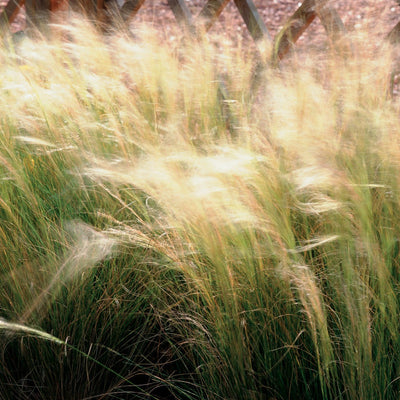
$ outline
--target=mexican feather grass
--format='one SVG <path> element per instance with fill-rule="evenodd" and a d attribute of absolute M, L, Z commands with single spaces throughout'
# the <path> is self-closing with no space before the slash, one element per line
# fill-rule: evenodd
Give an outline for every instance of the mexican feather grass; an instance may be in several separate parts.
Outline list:
<path fill-rule="evenodd" d="M 133 39 L 118 31 L 104 38 L 78 19 L 57 28 L 57 37 L 25 39 L 15 46 L 8 42 L 1 48 L 0 79 L 0 317 L 0 398 L 5 399 L 291 399 L 396 399 L 399 395 L 400 372 L 399 265 L 400 209 L 400 130 L 398 101 L 388 96 L 394 54 L 390 48 L 359 45 L 355 36 L 352 56 L 338 51 L 295 53 L 279 69 L 265 68 L 258 93 L 250 93 L 254 54 L 242 43 L 232 46 L 223 39 L 163 43 L 148 27 L 136 26 Z M 230 96 L 221 102 L 219 86 L 222 79 Z"/>

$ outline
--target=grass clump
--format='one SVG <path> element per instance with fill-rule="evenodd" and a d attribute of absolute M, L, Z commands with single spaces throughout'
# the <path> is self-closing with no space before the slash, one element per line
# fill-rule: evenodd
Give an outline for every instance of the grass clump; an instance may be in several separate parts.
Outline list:
<path fill-rule="evenodd" d="M 259 93 L 251 93 L 252 59 L 242 48 L 216 47 L 205 39 L 195 44 L 187 41 L 179 46 L 163 44 L 147 29 L 137 27 L 135 40 L 117 32 L 105 39 L 76 21 L 60 29 L 64 39 L 26 39 L 15 49 L 1 48 L 0 115 L 0 199 L 1 349 L 0 392 L 3 399 L 93 398 L 262 399 L 314 398 L 327 399 L 395 399 L 399 392 L 399 262 L 399 138 L 398 101 L 387 97 L 391 64 L 390 49 L 356 51 L 350 56 L 327 52 L 315 66 L 316 54 L 295 55 L 280 70 L 266 68 Z M 220 85 L 222 78 L 230 97 L 221 102 Z"/>

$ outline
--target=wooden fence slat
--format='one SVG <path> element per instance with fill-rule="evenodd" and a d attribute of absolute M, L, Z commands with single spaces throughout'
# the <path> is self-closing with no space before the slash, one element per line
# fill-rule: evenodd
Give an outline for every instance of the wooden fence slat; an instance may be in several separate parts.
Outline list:
<path fill-rule="evenodd" d="M 319 6 L 317 3 L 316 12 L 325 30 L 330 38 L 335 41 L 345 33 L 346 33 L 345 27 L 341 19 L 335 9 L 325 6 Z"/>
<path fill-rule="evenodd" d="M 183 23 L 184 27 L 187 28 L 190 33 L 194 34 L 195 30 L 192 15 L 186 4 L 184 0 L 168 0 L 168 3 L 176 18 L 179 23 Z"/>
<path fill-rule="evenodd" d="M 302 4 L 287 21 L 284 26 L 275 38 L 275 55 L 274 53 L 275 61 L 280 60 L 287 54 L 291 47 L 309 26 L 317 16 L 315 8 L 315 0 L 305 0 Z"/>
<path fill-rule="evenodd" d="M 398 44 L 400 41 L 400 22 L 398 22 L 392 29 L 386 37 L 386 40 L 393 44 Z"/>
<path fill-rule="evenodd" d="M 251 35 L 256 42 L 262 39 L 267 39 L 272 41 L 271 37 L 267 28 L 261 17 L 258 12 L 252 0 L 234 0 L 235 4 L 239 11 Z"/>
<path fill-rule="evenodd" d="M 3 10 L 0 15 L 0 31 L 2 31 L 6 28 L 8 28 L 10 24 L 14 21 L 21 7 L 25 4 L 25 0 L 11 0 L 7 3 L 6 7 Z"/>
<path fill-rule="evenodd" d="M 120 14 L 122 18 L 122 19 L 125 23 L 129 23 L 129 22 L 137 13 L 145 1 L 146 0 L 127 0 L 122 6 L 120 9 Z"/>
<path fill-rule="evenodd" d="M 27 25 L 38 27 L 39 26 L 43 26 L 50 22 L 50 11 L 51 5 L 50 0 L 25 0 L 26 17 L 26 21 Z"/>
<path fill-rule="evenodd" d="M 202 9 L 198 15 L 197 18 L 203 26 L 206 32 L 210 29 L 213 24 L 217 19 L 223 10 L 230 0 L 208 0 L 206 4 Z"/>
<path fill-rule="evenodd" d="M 285 25 L 276 36 L 275 43 L 275 61 L 282 59 L 285 56 L 292 46 L 304 32 L 317 16 L 319 17 L 329 37 L 335 42 L 346 31 L 345 27 L 341 19 L 335 10 L 327 6 L 329 0 L 305 0 L 302 4 L 288 20 Z"/>

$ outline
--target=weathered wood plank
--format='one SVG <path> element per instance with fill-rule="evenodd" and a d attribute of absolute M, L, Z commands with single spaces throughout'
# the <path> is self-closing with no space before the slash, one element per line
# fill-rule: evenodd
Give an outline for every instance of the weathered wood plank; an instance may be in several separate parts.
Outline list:
<path fill-rule="evenodd" d="M 256 42 L 262 39 L 272 40 L 268 30 L 266 26 L 258 12 L 257 9 L 252 0 L 234 0 L 235 4 L 239 11 L 251 35 Z"/>
<path fill-rule="evenodd" d="M 145 1 L 146 0 L 127 0 L 122 6 L 120 9 L 120 14 L 124 22 L 129 23 L 130 20 L 133 19 Z"/>
<path fill-rule="evenodd" d="M 334 41 L 340 38 L 346 31 L 345 27 L 341 19 L 336 10 L 330 7 L 325 4 L 321 6 L 317 3 L 316 7 L 316 11 L 317 15 L 321 21 L 322 24 L 329 37 Z"/>
<path fill-rule="evenodd" d="M 36 26 L 34 27 L 43 26 L 50 22 L 50 12 L 51 4 L 50 0 L 25 0 L 26 18 L 26 22 L 28 26 Z"/>
<path fill-rule="evenodd" d="M 393 44 L 399 44 L 400 42 L 400 22 L 398 22 L 392 29 L 386 37 L 386 40 Z"/>
<path fill-rule="evenodd" d="M 213 24 L 218 18 L 221 13 L 230 0 L 208 0 L 206 4 L 202 9 L 198 15 L 197 19 L 201 24 L 204 30 L 207 31 L 210 29 Z"/>
<path fill-rule="evenodd" d="M 305 0 L 292 16 L 289 18 L 284 26 L 276 36 L 275 41 L 275 59 L 278 60 L 282 59 L 288 52 L 292 46 L 304 32 L 317 16 L 319 17 L 329 37 L 334 41 L 335 41 L 346 32 L 343 22 L 337 13 L 333 8 L 328 7 L 329 0 Z"/>
<path fill-rule="evenodd" d="M 276 61 L 282 59 L 289 51 L 292 46 L 304 32 L 312 22 L 313 22 L 317 15 L 315 7 L 315 0 L 305 0 L 302 4 L 287 21 L 282 29 L 276 36 L 274 42 L 274 57 Z"/>
<path fill-rule="evenodd" d="M 3 10 L 0 15 L 0 30 L 2 31 L 7 28 L 9 28 L 9 26 L 15 19 L 22 6 L 25 4 L 25 0 L 11 0 L 7 3 L 6 7 Z"/>
<path fill-rule="evenodd" d="M 168 3 L 176 18 L 178 22 L 188 29 L 188 31 L 194 34 L 195 32 L 195 28 L 192 15 L 186 4 L 184 0 L 168 0 Z"/>

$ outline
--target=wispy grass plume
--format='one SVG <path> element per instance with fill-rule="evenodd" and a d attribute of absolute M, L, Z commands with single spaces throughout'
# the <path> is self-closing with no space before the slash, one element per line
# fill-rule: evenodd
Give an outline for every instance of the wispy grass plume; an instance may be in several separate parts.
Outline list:
<path fill-rule="evenodd" d="M 364 38 L 349 36 L 355 51 L 343 54 L 339 47 L 323 54 L 295 53 L 278 68 L 267 67 L 260 76 L 259 92 L 251 92 L 255 55 L 241 45 L 232 48 L 225 40 L 183 40 L 165 43 L 145 26 L 135 26 L 134 38 L 118 31 L 106 37 L 75 19 L 67 25 L 58 25 L 55 37 L 24 39 L 16 48 L 4 46 L 0 52 L 0 218 L 0 313 L 1 349 L 0 393 L 3 399 L 93 398 L 260 399 L 396 399 L 399 392 L 399 225 L 400 154 L 398 100 L 388 95 L 393 57 L 392 48 L 363 46 Z M 221 84 L 229 97 L 221 98 Z"/>

